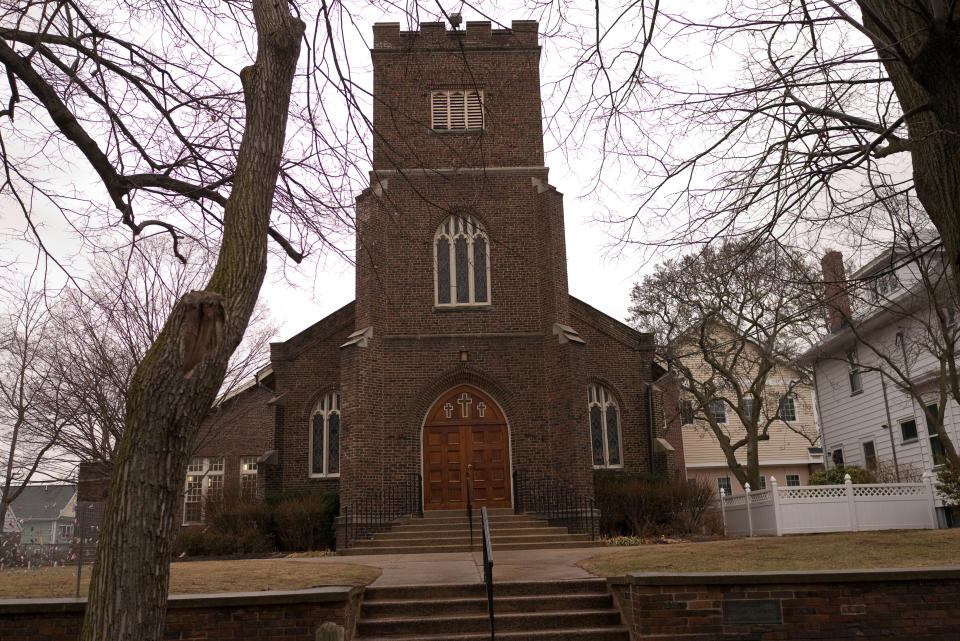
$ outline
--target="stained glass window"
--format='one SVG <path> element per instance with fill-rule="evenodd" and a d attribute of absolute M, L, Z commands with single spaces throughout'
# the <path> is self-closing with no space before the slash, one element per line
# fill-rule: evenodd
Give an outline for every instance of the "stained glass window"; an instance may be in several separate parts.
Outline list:
<path fill-rule="evenodd" d="M 330 392 L 318 401 L 313 412 L 310 429 L 310 452 L 309 475 L 315 477 L 335 476 L 339 474 L 340 442 L 341 429 L 340 418 L 340 398 L 338 392 Z"/>
<path fill-rule="evenodd" d="M 467 248 L 467 241 L 465 237 L 456 238 L 455 245 L 455 258 L 457 303 L 470 303 L 469 278 L 470 275 L 469 270 Z"/>
<path fill-rule="evenodd" d="M 481 225 L 471 217 L 455 215 L 448 218 L 439 226 L 435 235 L 434 249 L 435 257 L 435 288 L 437 305 L 484 305 L 490 303 L 489 262 L 489 241 Z"/>
<path fill-rule="evenodd" d="M 590 408 L 591 438 L 593 454 L 593 461 L 595 466 L 600 466 L 604 465 L 604 447 L 602 409 L 596 405 Z"/>
<path fill-rule="evenodd" d="M 593 456 L 594 467 L 619 467 L 623 466 L 619 418 L 619 410 L 612 394 L 607 388 L 599 384 L 592 384 L 588 390 L 588 406 L 590 421 L 590 433 Z"/>

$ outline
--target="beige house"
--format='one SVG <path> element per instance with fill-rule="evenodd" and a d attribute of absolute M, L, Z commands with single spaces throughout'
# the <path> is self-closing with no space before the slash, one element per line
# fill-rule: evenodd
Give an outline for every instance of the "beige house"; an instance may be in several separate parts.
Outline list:
<path fill-rule="evenodd" d="M 743 488 L 731 470 L 723 450 L 706 416 L 709 411 L 720 429 L 734 444 L 746 435 L 740 415 L 751 415 L 754 403 L 759 399 L 758 425 L 762 431 L 765 426 L 769 438 L 758 442 L 761 482 L 760 490 L 767 486 L 772 475 L 780 486 L 806 485 L 812 472 L 823 468 L 823 456 L 818 439 L 810 387 L 796 369 L 781 360 L 772 366 L 761 389 L 754 394 L 749 391 L 763 362 L 762 351 L 757 344 L 741 339 L 725 327 L 711 327 L 712 364 L 703 356 L 703 340 L 687 343 L 681 348 L 678 368 L 692 377 L 679 377 L 679 410 L 677 420 L 681 427 L 686 479 L 702 479 L 718 490 L 722 488 L 728 494 L 743 493 Z M 692 384 L 701 390 L 716 389 L 715 398 L 703 406 L 690 388 Z M 746 445 L 735 450 L 735 457 L 740 464 L 746 465 Z"/>

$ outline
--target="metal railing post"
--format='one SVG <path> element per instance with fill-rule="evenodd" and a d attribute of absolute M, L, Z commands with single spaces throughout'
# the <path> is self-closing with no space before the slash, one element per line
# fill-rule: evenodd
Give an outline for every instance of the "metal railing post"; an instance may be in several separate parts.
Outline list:
<path fill-rule="evenodd" d="M 486 506 L 482 506 L 481 509 L 483 559 L 484 563 L 484 579 L 487 595 L 490 631 L 490 637 L 491 641 L 495 641 L 494 605 L 493 600 L 493 590 L 492 569 L 494 564 L 493 559 L 492 545 L 488 519 Z"/>
<path fill-rule="evenodd" d="M 467 490 L 467 501 L 466 510 L 469 524 L 470 540 L 471 549 L 473 542 L 473 533 L 472 510 L 472 487 L 471 476 L 472 464 L 468 464 L 466 476 Z"/>

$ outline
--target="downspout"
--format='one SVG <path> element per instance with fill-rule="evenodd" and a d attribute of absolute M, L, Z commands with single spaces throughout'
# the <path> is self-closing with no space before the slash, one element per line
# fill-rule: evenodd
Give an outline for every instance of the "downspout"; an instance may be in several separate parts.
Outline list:
<path fill-rule="evenodd" d="M 654 414 L 654 383 L 647 383 L 648 405 L 648 431 L 650 459 L 650 471 L 651 475 L 655 473 L 655 445 Z"/>
<path fill-rule="evenodd" d="M 814 394 L 816 409 L 816 420 L 821 441 L 822 453 L 825 471 L 827 469 L 828 455 L 828 450 L 825 431 L 823 428 L 823 422 L 821 406 L 821 402 L 818 385 L 816 363 L 814 363 L 813 372 Z M 832 457 L 829 457 L 830 462 L 832 463 Z"/>

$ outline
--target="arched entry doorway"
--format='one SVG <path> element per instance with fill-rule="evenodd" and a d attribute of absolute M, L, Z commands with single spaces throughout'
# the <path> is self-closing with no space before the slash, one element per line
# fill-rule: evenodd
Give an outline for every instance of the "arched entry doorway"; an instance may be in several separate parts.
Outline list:
<path fill-rule="evenodd" d="M 487 395 L 472 386 L 462 385 L 447 391 L 433 405 L 427 415 L 423 430 L 424 509 L 453 509 L 466 507 L 466 476 L 469 465 L 472 478 L 472 498 L 475 506 L 507 507 L 511 505 L 509 442 L 506 420 L 496 403 Z"/>

